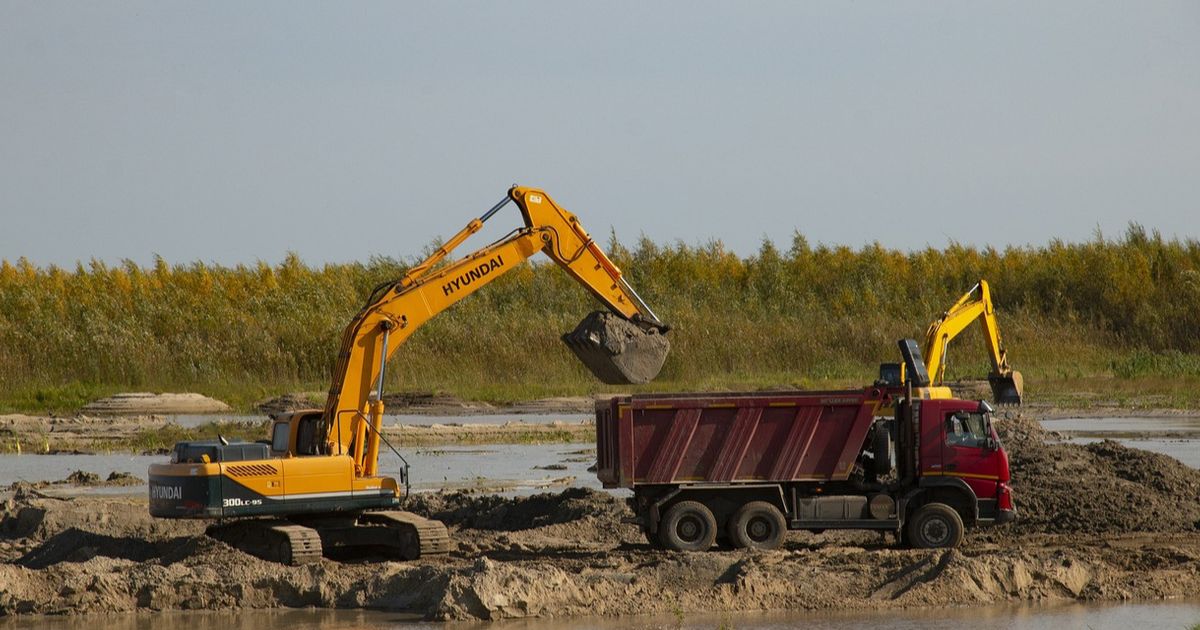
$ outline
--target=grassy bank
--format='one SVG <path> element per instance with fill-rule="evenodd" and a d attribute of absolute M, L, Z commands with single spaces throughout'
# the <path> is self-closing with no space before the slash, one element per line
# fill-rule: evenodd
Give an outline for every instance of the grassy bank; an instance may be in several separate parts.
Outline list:
<path fill-rule="evenodd" d="M 737 257 L 715 242 L 699 246 L 639 243 L 632 250 L 612 241 L 606 247 L 647 301 L 672 325 L 673 350 L 659 380 L 649 390 L 858 385 L 873 379 L 878 362 L 895 360 L 895 339 L 921 336 L 929 322 L 981 277 L 991 281 L 1011 361 L 1025 373 L 1030 395 L 1053 401 L 1096 389 L 1099 397 L 1164 399 L 1174 406 L 1200 405 L 1191 393 L 1200 378 L 1200 242 L 1162 239 L 1133 225 L 1121 238 L 1000 250 L 960 247 L 903 252 L 872 245 L 860 249 L 809 245 L 798 233 L 785 248 L 767 241 L 753 257 Z M 200 391 L 246 409 L 256 400 L 287 391 L 324 389 L 341 330 L 375 284 L 402 275 L 407 263 L 391 259 L 313 267 L 292 256 L 280 264 L 226 267 L 197 263 L 143 268 L 129 262 L 114 267 L 97 262 L 70 269 L 36 267 L 23 260 L 0 265 L 0 410 L 69 411 L 96 397 L 120 391 Z M 389 367 L 389 390 L 436 391 L 495 402 L 626 389 L 598 385 L 557 339 L 597 304 L 585 291 L 552 265 L 523 265 L 420 329 Z M 981 339 L 971 330 L 951 347 L 949 377 L 980 376 L 987 371 Z"/>

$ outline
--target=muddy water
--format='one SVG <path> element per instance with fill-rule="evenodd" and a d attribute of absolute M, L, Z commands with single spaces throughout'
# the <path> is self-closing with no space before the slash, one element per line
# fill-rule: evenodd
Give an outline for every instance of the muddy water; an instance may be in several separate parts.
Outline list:
<path fill-rule="evenodd" d="M 90 630 L 98 625 L 111 630 L 148 630 L 168 626 L 246 630 L 267 627 L 285 627 L 294 630 L 382 630 L 393 628 L 408 630 L 466 630 L 471 629 L 506 630 L 549 630 L 567 627 L 576 630 L 619 630 L 739 628 L 745 630 L 781 630 L 799 627 L 816 630 L 847 630 L 864 627 L 885 627 L 906 630 L 950 630 L 969 626 L 977 630 L 1062 630 L 1066 628 L 1121 629 L 1134 627 L 1145 630 L 1190 628 L 1200 620 L 1200 602 L 1159 602 L 1109 605 L 1009 606 L 956 609 L 837 613 L 815 612 L 746 613 L 657 617 L 535 619 L 488 623 L 424 623 L 407 615 L 387 612 L 311 610 L 263 611 L 246 610 L 235 613 L 191 612 L 65 617 L 22 617 L 0 620 L 0 629 Z"/>
<path fill-rule="evenodd" d="M 1126 418 L 1067 418 L 1041 421 L 1042 426 L 1065 436 L 1070 443 L 1086 444 L 1106 439 L 1112 439 L 1130 447 L 1164 454 L 1173 457 L 1194 468 L 1200 468 L 1200 417 L 1130 417 Z"/>
<path fill-rule="evenodd" d="M 461 447 L 423 447 L 399 451 L 410 463 L 414 491 L 428 491 L 442 489 L 473 489 L 523 494 L 570 485 L 597 488 L 601 487 L 594 474 L 587 470 L 595 461 L 594 451 L 588 444 L 544 444 L 540 445 L 496 445 Z M 62 480 L 76 470 L 99 474 L 102 478 L 114 471 L 132 474 L 144 480 L 149 464 L 167 462 L 167 456 L 144 456 L 125 454 L 90 455 L 28 455 L 0 455 L 0 488 L 22 479 L 33 482 Z M 383 474 L 398 476 L 402 461 L 385 447 L 380 454 L 380 469 Z M 146 485 L 111 490 L 123 493 L 145 493 Z"/>
<path fill-rule="evenodd" d="M 506 414 L 502 413 L 483 415 L 430 415 L 408 414 L 384 414 L 384 426 L 399 425 L 403 426 L 440 424 L 444 425 L 465 424 L 478 424 L 501 425 L 513 422 L 523 422 L 531 424 L 549 424 L 560 422 L 576 424 L 592 420 L 593 414 L 579 414 L 557 413 L 544 414 L 528 413 Z M 257 422 L 265 422 L 268 418 L 263 415 L 169 415 L 164 417 L 166 421 L 174 422 L 185 427 L 193 427 L 216 421 Z"/>

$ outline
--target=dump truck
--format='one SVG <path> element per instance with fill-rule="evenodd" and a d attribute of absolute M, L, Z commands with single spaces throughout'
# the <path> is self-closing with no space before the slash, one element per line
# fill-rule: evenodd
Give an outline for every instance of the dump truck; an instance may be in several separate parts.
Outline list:
<path fill-rule="evenodd" d="M 903 340 L 899 343 L 909 377 L 904 387 L 871 386 L 855 390 L 631 395 L 596 403 L 597 475 L 605 487 L 633 489 L 636 516 L 652 545 L 680 551 L 705 551 L 718 542 L 738 548 L 770 549 L 779 546 L 788 530 L 868 529 L 895 533 L 899 540 L 921 548 L 954 547 L 961 543 L 966 527 L 1009 522 L 1015 518 L 1007 456 L 992 425 L 992 407 L 985 401 L 922 398 L 912 392 L 930 381 L 915 341 Z"/>
<path fill-rule="evenodd" d="M 409 491 L 409 469 L 402 455 L 383 436 L 385 365 L 415 331 L 431 319 L 540 252 L 548 256 L 609 309 L 591 314 L 562 339 L 574 354 L 604 383 L 642 384 L 658 375 L 669 349 L 663 324 L 579 223 L 578 219 L 541 190 L 513 185 L 503 200 L 475 219 L 404 276 L 378 285 L 344 330 L 324 409 L 298 410 L 273 416 L 264 441 L 235 443 L 223 438 L 177 442 L 168 461 L 148 467 L 149 513 L 159 518 L 213 520 L 207 535 L 262 558 L 292 565 L 311 563 L 332 552 L 388 555 L 408 559 L 448 553 L 451 544 L 444 524 L 400 509 Z M 518 206 L 525 224 L 499 240 L 455 261 L 447 261 L 448 256 L 510 202 Z M 385 444 L 403 464 L 398 479 L 379 471 L 379 452 Z"/>

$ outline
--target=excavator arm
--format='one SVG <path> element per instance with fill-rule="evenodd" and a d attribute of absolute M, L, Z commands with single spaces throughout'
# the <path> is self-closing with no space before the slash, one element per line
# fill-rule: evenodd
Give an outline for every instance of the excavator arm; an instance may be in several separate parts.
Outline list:
<path fill-rule="evenodd" d="M 1010 367 L 995 316 L 989 285 L 985 280 L 981 281 L 961 297 L 937 320 L 928 327 L 923 350 L 927 371 L 934 387 L 943 383 L 950 341 L 976 321 L 981 323 L 986 346 L 992 366 L 992 372 L 988 376 L 996 402 L 1007 404 L 1020 404 L 1023 392 L 1023 379 L 1020 373 Z"/>
<path fill-rule="evenodd" d="M 345 330 L 323 416 L 327 453 L 350 453 L 360 474 L 372 476 L 376 469 L 382 413 L 382 389 L 387 360 L 423 323 L 480 289 L 539 252 L 543 252 L 592 293 L 613 312 L 638 325 L 648 335 L 660 335 L 667 329 L 625 280 L 620 270 L 602 251 L 570 212 L 557 205 L 545 192 L 531 188 L 514 186 L 503 201 L 472 221 L 423 262 L 409 270 L 401 279 L 379 285 Z M 437 266 L 510 201 L 521 209 L 525 225 L 496 242 L 449 264 Z M 654 373 L 660 368 L 666 352 L 665 342 Z"/>

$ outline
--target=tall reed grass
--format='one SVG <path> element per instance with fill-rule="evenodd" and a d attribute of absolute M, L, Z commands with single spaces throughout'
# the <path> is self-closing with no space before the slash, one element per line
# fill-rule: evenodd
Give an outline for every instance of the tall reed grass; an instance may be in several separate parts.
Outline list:
<path fill-rule="evenodd" d="M 756 254 L 740 258 L 716 241 L 700 245 L 660 244 L 644 239 L 627 248 L 612 238 L 606 247 L 632 283 L 673 330 L 673 351 L 655 388 L 727 388 L 867 381 L 880 361 L 895 360 L 895 339 L 922 336 L 928 323 L 981 277 L 991 282 L 1010 358 L 1028 379 L 1200 375 L 1200 242 L 1165 239 L 1133 224 L 1120 238 L 1000 249 L 958 246 L 907 252 L 874 245 L 858 248 L 812 245 L 798 232 L 785 247 L 765 240 Z M 325 389 L 341 330 L 375 284 L 401 275 L 409 262 L 380 257 L 361 263 L 308 266 L 293 254 L 277 265 L 155 264 L 147 269 L 128 261 L 112 266 L 96 260 L 70 269 L 34 266 L 24 259 L 0 263 L 0 406 L 11 408 L 68 408 L 101 393 L 131 389 L 204 391 L 241 403 L 288 389 Z M 389 367 L 391 389 L 436 390 L 497 400 L 602 390 L 556 338 L 597 305 L 586 291 L 551 264 L 522 265 L 418 330 Z M 980 338 L 971 332 L 952 347 L 948 373 L 955 377 L 987 372 Z"/>

